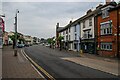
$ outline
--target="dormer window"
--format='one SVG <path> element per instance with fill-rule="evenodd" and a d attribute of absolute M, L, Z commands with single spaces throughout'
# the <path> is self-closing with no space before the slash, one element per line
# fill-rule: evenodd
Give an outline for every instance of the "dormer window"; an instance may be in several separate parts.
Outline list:
<path fill-rule="evenodd" d="M 109 8 L 106 8 L 102 10 L 102 18 L 106 18 L 109 17 L 109 11 L 108 13 Z"/>

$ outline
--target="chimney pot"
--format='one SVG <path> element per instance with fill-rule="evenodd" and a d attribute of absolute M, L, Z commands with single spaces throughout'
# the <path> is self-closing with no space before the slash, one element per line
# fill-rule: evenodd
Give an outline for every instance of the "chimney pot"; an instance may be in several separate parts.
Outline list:
<path fill-rule="evenodd" d="M 106 0 L 106 4 L 109 4 L 111 1 L 112 0 Z"/>

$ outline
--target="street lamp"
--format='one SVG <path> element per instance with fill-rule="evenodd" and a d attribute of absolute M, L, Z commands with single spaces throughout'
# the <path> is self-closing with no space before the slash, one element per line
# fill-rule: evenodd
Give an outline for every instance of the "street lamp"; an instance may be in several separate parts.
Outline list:
<path fill-rule="evenodd" d="M 20 12 L 18 11 L 20 10 L 16 9 L 15 22 L 15 45 L 14 56 L 17 56 L 17 14 Z"/>

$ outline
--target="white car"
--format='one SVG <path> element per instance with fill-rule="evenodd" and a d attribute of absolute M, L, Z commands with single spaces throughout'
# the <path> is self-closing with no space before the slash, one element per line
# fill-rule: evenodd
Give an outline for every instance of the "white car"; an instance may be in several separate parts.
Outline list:
<path fill-rule="evenodd" d="M 48 47 L 51 45 L 49 44 L 44 45 L 47 47 Z"/>

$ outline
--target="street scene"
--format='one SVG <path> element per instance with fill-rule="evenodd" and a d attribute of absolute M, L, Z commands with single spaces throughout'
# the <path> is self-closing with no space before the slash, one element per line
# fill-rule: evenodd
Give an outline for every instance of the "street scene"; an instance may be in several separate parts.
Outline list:
<path fill-rule="evenodd" d="M 53 1 L 55 0 L 47 1 L 32 1 L 34 0 L 26 1 L 1 1 L 0 2 L 0 79 L 3 80 L 60 80 L 89 80 L 87 79 L 94 80 L 120 80 L 120 68 L 119 70 L 120 64 L 119 65 L 120 57 L 120 0 L 114 0 L 88 1 L 80 1 L 82 0 L 74 1 L 69 0 L 67 1 Z"/>

